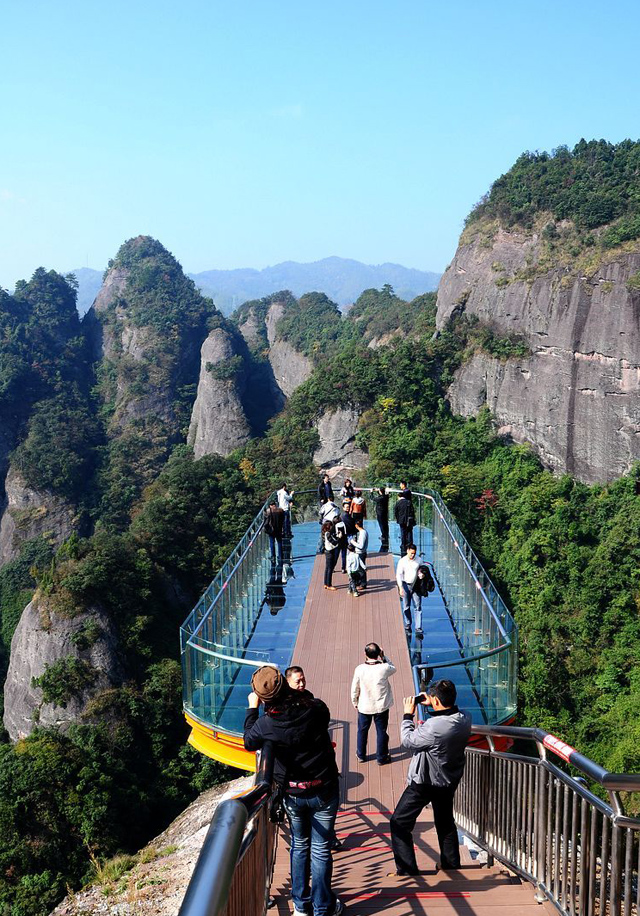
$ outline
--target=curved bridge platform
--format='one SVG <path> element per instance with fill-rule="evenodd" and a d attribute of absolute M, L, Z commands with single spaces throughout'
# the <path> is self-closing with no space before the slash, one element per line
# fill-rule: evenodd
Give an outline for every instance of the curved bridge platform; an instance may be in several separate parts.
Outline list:
<path fill-rule="evenodd" d="M 335 829 L 344 849 L 334 854 L 334 887 L 350 914 L 384 913 L 393 916 L 428 913 L 527 916 L 544 912 L 534 898 L 532 885 L 496 867 L 488 868 L 473 859 L 467 847 L 461 846 L 464 868 L 458 873 L 435 873 L 439 847 L 428 808 L 416 827 L 415 835 L 419 866 L 430 873 L 419 878 L 394 879 L 386 876 L 393 868 L 389 829 L 390 813 L 403 790 L 410 754 L 398 746 L 403 697 L 415 691 L 410 653 L 420 651 L 414 636 L 409 652 L 395 584 L 394 558 L 389 554 L 369 554 L 367 589 L 358 600 L 347 592 L 347 577 L 338 570 L 334 574 L 335 593 L 323 589 L 324 557 L 316 558 L 291 663 L 304 667 L 308 689 L 326 702 L 332 713 L 331 731 L 341 774 L 341 805 Z M 354 668 L 364 660 L 363 645 L 373 640 L 379 643 L 398 670 L 392 679 L 395 702 L 389 722 L 391 765 L 378 766 L 375 759 L 375 728 L 370 731 L 367 762 L 360 765 L 355 756 L 357 714 L 350 701 L 350 686 Z M 271 892 L 281 915 L 293 912 L 290 896 L 289 848 L 286 830 L 280 832 Z M 437 591 L 423 601 L 424 647 L 428 646 L 432 635 L 442 638 L 444 609 L 441 595 Z M 460 706 L 478 703 L 469 685 L 467 691 L 462 684 Z"/>

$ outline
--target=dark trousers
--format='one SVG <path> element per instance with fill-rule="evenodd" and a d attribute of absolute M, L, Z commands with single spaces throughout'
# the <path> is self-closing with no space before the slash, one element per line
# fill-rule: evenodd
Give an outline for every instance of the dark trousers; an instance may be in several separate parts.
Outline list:
<path fill-rule="evenodd" d="M 379 763 L 388 757 L 389 738 L 388 733 L 388 729 L 389 709 L 376 714 L 366 714 L 358 712 L 357 756 L 363 759 L 366 755 L 367 739 L 372 720 L 375 724 L 377 737 L 377 743 L 376 756 Z"/>
<path fill-rule="evenodd" d="M 388 517 L 378 517 L 377 519 L 380 530 L 381 540 L 381 549 L 383 550 L 388 549 L 389 545 L 389 522 Z"/>
<path fill-rule="evenodd" d="M 276 544 L 277 546 L 277 559 L 278 563 L 282 563 L 282 536 L 278 537 L 273 535 L 268 535 L 270 543 L 270 555 L 272 560 L 275 560 L 276 554 Z"/>
<path fill-rule="evenodd" d="M 327 586 L 332 586 L 332 575 L 338 559 L 341 547 L 337 546 L 330 551 L 325 551 L 325 562 L 324 585 Z"/>
<path fill-rule="evenodd" d="M 418 871 L 416 860 L 412 832 L 419 815 L 430 802 L 433 808 L 434 820 L 440 848 L 441 868 L 460 868 L 459 844 L 457 830 L 453 816 L 453 800 L 456 787 L 438 787 L 427 784 L 410 783 L 404 791 L 396 806 L 390 822 L 392 847 L 397 871 L 408 875 Z"/>
<path fill-rule="evenodd" d="M 407 546 L 413 542 L 413 526 L 407 527 L 409 526 L 400 525 L 401 538 L 400 553 L 401 557 L 405 555 L 407 551 Z"/>

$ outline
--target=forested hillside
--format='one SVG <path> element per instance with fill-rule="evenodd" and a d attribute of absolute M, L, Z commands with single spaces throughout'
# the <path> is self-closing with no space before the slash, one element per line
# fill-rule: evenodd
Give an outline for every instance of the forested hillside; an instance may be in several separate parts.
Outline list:
<path fill-rule="evenodd" d="M 521 643 L 520 724 L 542 724 L 612 769 L 640 769 L 639 714 L 640 503 L 637 468 L 609 485 L 590 486 L 545 470 L 531 448 L 499 435 L 488 409 L 467 420 L 452 414 L 447 395 L 459 369 L 481 356 L 505 367 L 528 356 L 528 343 L 459 308 L 440 322 L 434 293 L 406 302 L 389 286 L 364 291 L 346 317 L 326 295 L 311 292 L 297 299 L 287 291 L 247 303 L 228 321 L 195 288 L 172 256 L 156 241 L 141 236 L 124 244 L 111 264 L 94 310 L 79 324 L 72 281 L 41 269 L 12 296 L 0 295 L 2 448 L 7 558 L 0 571 L 1 633 L 5 673 L 14 632 L 39 656 L 39 675 L 22 683 L 17 659 L 12 659 L 6 689 L 31 693 L 20 720 L 4 710 L 10 733 L 0 745 L 0 902 L 15 916 L 45 915 L 70 885 L 79 886 L 102 860 L 120 851 L 135 851 L 203 789 L 224 776 L 223 769 L 188 748 L 182 714 L 177 626 L 271 489 L 286 476 L 301 487 L 315 485 L 323 418 L 340 410 L 350 417 L 357 446 L 368 458 L 367 483 L 395 483 L 404 476 L 413 486 L 439 489 L 516 615 Z M 221 436 L 193 438 L 193 431 L 218 420 L 221 403 L 232 405 L 237 425 L 244 422 L 254 435 L 221 455 Z M 59 632 L 69 634 L 64 653 L 42 655 Z M 96 647 L 105 644 L 114 660 L 111 670 L 98 668 Z M 50 526 L 58 499 L 68 509 L 63 522 Z M 295 379 L 280 370 L 293 361 L 299 371 Z"/>

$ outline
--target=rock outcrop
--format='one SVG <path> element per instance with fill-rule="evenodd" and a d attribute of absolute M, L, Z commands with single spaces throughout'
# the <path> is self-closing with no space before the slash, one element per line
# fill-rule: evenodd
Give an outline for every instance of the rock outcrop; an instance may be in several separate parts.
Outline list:
<path fill-rule="evenodd" d="M 225 456 L 248 441 L 251 431 L 242 403 L 246 383 L 242 356 L 229 333 L 221 327 L 210 332 L 201 349 L 201 367 L 196 399 L 192 412 L 188 440 L 193 447 L 196 458 L 215 453 Z"/>
<path fill-rule="evenodd" d="M 5 481 L 6 502 L 0 523 L 0 565 L 10 561 L 17 556 L 23 543 L 35 537 L 43 536 L 53 545 L 57 547 L 68 538 L 76 527 L 76 508 L 63 498 L 48 492 L 40 492 L 28 487 L 20 475 L 14 468 L 10 468 Z"/>
<path fill-rule="evenodd" d="M 640 291 L 629 280 L 640 271 L 640 253 L 633 251 L 618 253 L 585 274 L 573 275 L 566 266 L 542 268 L 543 243 L 536 234 L 525 235 L 500 229 L 492 239 L 478 237 L 460 248 L 441 281 L 438 297 L 437 324 L 440 329 L 454 313 L 473 315 L 499 335 L 520 335 L 532 354 L 503 361 L 478 353 L 459 370 L 449 393 L 453 411 L 469 416 L 486 403 L 495 415 L 500 428 L 517 440 L 530 442 L 551 470 L 570 473 L 588 483 L 609 481 L 625 473 L 640 456 Z"/>
<path fill-rule="evenodd" d="M 49 916 L 87 916 L 92 913 L 106 916 L 175 916 L 181 904 L 215 810 L 222 801 L 250 789 L 255 777 L 249 775 L 217 786 L 202 794 L 161 834 L 150 843 L 132 863 L 132 869 L 117 881 L 109 884 L 97 883 L 65 898 Z"/>
<path fill-rule="evenodd" d="M 340 408 L 334 410 L 326 411 L 318 420 L 317 427 L 320 438 L 320 445 L 313 457 L 314 464 L 324 468 L 331 468 L 335 473 L 339 469 L 349 470 L 364 468 L 368 462 L 368 454 L 358 447 L 355 442 L 360 415 L 354 408 Z"/>
<path fill-rule="evenodd" d="M 269 309 L 266 319 L 267 335 L 269 346 L 269 359 L 277 385 L 287 399 L 305 381 L 309 378 L 313 370 L 313 364 L 309 358 L 294 348 L 289 342 L 278 337 L 277 332 L 277 325 L 284 312 L 285 307 L 284 303 L 274 303 Z"/>
<path fill-rule="evenodd" d="M 70 618 L 51 611 L 45 598 L 34 598 L 24 610 L 12 640 L 10 662 L 4 689 L 4 725 L 13 741 L 30 734 L 35 725 L 65 727 L 83 715 L 90 700 L 99 693 L 123 682 L 124 672 L 117 650 L 117 637 L 113 624 L 107 615 L 96 607 Z M 56 666 L 59 672 L 60 703 L 46 702 L 41 688 L 33 685 L 32 679 L 44 674 L 47 667 Z M 65 679 L 68 684 L 68 693 L 64 686 Z M 73 689 L 74 682 L 80 689 Z"/>

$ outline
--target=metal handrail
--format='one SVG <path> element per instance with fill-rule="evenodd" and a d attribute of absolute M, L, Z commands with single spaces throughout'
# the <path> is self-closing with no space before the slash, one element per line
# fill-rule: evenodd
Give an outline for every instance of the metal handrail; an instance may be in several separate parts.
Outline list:
<path fill-rule="evenodd" d="M 612 773 L 590 759 L 565 742 L 543 729 L 529 727 L 473 725 L 472 733 L 492 738 L 497 737 L 531 740 L 538 745 L 542 759 L 546 759 L 546 754 L 550 752 L 573 766 L 608 791 L 623 791 L 636 792 L 640 791 L 640 774 L 630 774 Z"/>
<path fill-rule="evenodd" d="M 475 725 L 471 734 L 487 738 L 488 748 L 468 747 L 465 773 L 455 798 L 455 815 L 460 828 L 488 854 L 490 865 L 495 857 L 538 887 L 538 901 L 550 900 L 560 913 L 570 916 L 636 916 L 640 911 L 640 818 L 626 816 L 619 791 L 640 791 L 640 774 L 611 773 L 557 737 L 540 728 Z M 497 739 L 534 741 L 538 751 L 538 757 L 528 757 L 497 748 Z M 609 803 L 597 796 L 580 776 L 574 776 L 557 766 L 552 756 L 574 768 L 608 792 Z"/>
<path fill-rule="evenodd" d="M 268 741 L 260 752 L 254 786 L 248 791 L 220 803 L 209 828 L 179 912 L 179 916 L 221 916 L 227 906 L 236 870 L 253 841 L 254 835 L 251 825 L 261 812 L 266 813 L 272 795 L 274 756 L 272 744 Z M 269 881 L 270 873 L 265 882 L 265 908 Z"/>

